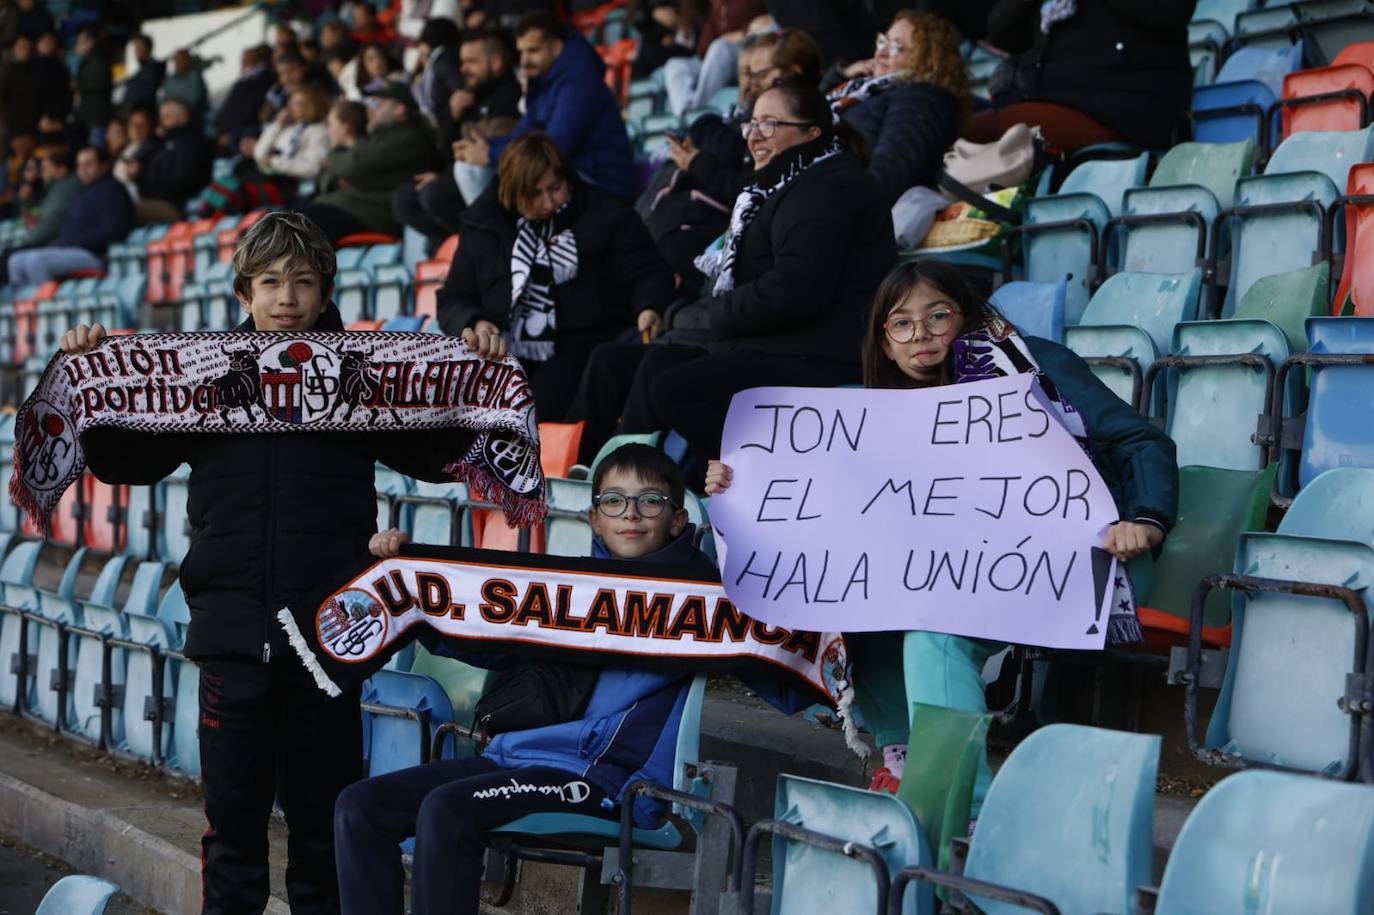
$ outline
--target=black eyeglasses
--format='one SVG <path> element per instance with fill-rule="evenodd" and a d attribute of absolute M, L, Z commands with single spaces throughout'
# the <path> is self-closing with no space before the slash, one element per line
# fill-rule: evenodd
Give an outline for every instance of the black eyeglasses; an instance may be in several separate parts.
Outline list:
<path fill-rule="evenodd" d="M 624 515 L 630 503 L 634 503 L 638 514 L 645 518 L 657 517 L 667 508 L 675 505 L 669 497 L 661 493 L 651 491 L 642 493 L 636 496 L 627 496 L 621 493 L 612 491 L 600 494 L 592 500 L 596 508 L 606 517 L 620 517 Z"/>
<path fill-rule="evenodd" d="M 805 121 L 784 120 L 773 118 L 765 118 L 761 120 L 751 120 L 740 125 L 743 137 L 747 140 L 755 130 L 762 139 L 771 139 L 775 134 L 778 126 L 790 126 L 800 128 L 814 126 L 813 122 Z"/>

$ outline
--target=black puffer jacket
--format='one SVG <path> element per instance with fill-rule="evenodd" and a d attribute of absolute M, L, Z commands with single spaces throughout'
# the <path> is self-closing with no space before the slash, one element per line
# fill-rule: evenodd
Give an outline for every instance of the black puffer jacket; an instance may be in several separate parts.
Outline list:
<path fill-rule="evenodd" d="M 895 263 L 896 252 L 890 207 L 859 159 L 846 151 L 811 166 L 770 197 L 745 229 L 736 257 L 733 290 L 709 299 L 709 326 L 712 351 L 750 351 L 819 357 L 852 364 L 859 361 L 864 316 L 880 282 Z M 788 154 L 828 142 L 821 139 L 785 152 L 754 176 L 762 186 L 776 180 Z"/>
<path fill-rule="evenodd" d="M 959 101 L 953 94 L 941 87 L 925 83 L 912 82 L 898 84 L 851 107 L 843 113 L 842 119 L 863 134 L 871 149 L 868 172 L 877 183 L 889 205 L 894 204 L 906 190 L 919 185 L 934 187 L 942 167 L 944 154 L 958 138 L 961 114 Z"/>
<path fill-rule="evenodd" d="M 606 192 L 576 180 L 568 208 L 555 217 L 559 229 L 569 225 L 577 243 L 578 267 L 574 278 L 554 287 L 559 338 L 577 337 L 610 339 L 633 323 L 639 312 L 647 308 L 662 313 L 673 297 L 673 275 L 631 205 Z M 494 180 L 478 200 L 460 216 L 461 242 L 445 282 L 437 294 L 437 314 L 444 331 L 455 336 L 482 319 L 508 329 L 511 304 L 511 256 L 517 233 L 517 217 L 499 204 Z"/>
<path fill-rule="evenodd" d="M 192 616 L 184 653 L 193 659 L 221 656 L 251 656 L 265 660 L 288 649 L 274 614 L 342 576 L 367 556 L 367 542 L 376 529 L 374 462 L 378 460 L 404 473 L 435 482 L 449 481 L 440 468 L 465 452 L 468 432 L 310 433 L 222 435 L 194 434 L 151 435 L 112 429 L 94 429 L 82 435 L 89 468 L 104 482 L 143 485 L 155 483 L 186 462 L 191 468 L 187 509 L 193 543 L 180 566 L 180 578 Z M 322 331 L 343 330 L 337 311 L 331 306 L 314 329 Z M 234 329 L 251 332 L 251 322 Z"/>

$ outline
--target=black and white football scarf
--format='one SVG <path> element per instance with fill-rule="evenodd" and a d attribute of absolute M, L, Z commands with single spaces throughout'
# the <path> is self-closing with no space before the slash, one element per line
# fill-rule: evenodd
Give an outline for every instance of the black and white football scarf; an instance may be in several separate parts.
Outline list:
<path fill-rule="evenodd" d="M 518 358 L 538 362 L 547 361 L 554 356 L 554 337 L 557 325 L 553 286 L 572 280 L 578 273 L 578 253 L 576 239 L 570 227 L 558 231 L 555 224 L 563 208 L 552 219 L 535 221 L 520 216 L 511 257 L 511 353 Z"/>
<path fill-rule="evenodd" d="M 848 109 L 876 95 L 897 84 L 900 73 L 889 73 L 879 76 L 860 77 L 848 80 L 829 92 L 826 97 L 834 114 L 838 117 Z"/>

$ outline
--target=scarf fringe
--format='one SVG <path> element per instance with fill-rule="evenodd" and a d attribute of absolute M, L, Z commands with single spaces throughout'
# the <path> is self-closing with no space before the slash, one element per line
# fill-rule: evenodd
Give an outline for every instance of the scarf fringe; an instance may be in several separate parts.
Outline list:
<path fill-rule="evenodd" d="M 485 497 L 493 498 L 501 509 L 509 527 L 528 528 L 543 524 L 547 516 L 548 508 L 543 499 L 522 496 L 515 493 L 482 468 L 466 463 L 456 463 L 445 468 L 445 472 L 451 474 L 457 482 L 465 483 L 471 488 L 482 492 Z"/>
<path fill-rule="evenodd" d="M 1137 616 L 1126 614 L 1112 614 L 1109 619 L 1106 637 L 1107 644 L 1113 645 L 1139 643 L 1145 638 Z"/>
<path fill-rule="evenodd" d="M 18 509 L 32 521 L 41 536 L 45 538 L 50 534 L 50 515 L 40 509 L 34 492 L 22 484 L 25 462 L 24 455 L 17 446 L 13 451 L 12 475 L 7 487 L 9 496 Z"/>
<path fill-rule="evenodd" d="M 866 744 L 860 736 L 857 726 L 854 721 L 852 707 L 856 697 L 852 679 L 841 684 L 835 703 L 846 745 L 861 759 L 866 760 L 872 755 L 873 749 Z"/>
<path fill-rule="evenodd" d="M 289 643 L 305 667 L 311 674 L 317 686 L 331 698 L 335 698 L 341 695 L 342 690 L 326 673 L 306 641 L 289 608 L 284 607 L 277 612 L 277 618 L 288 638 Z"/>

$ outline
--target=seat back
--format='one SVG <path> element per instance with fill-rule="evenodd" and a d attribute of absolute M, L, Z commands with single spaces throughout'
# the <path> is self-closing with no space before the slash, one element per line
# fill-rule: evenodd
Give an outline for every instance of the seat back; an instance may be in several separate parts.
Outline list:
<path fill-rule="evenodd" d="M 415 712 L 427 716 L 428 726 L 424 733 L 425 747 L 431 742 L 436 726 L 454 721 L 454 713 L 448 696 L 440 684 L 431 677 L 415 673 L 384 669 L 374 672 L 364 684 L 362 701 Z M 371 720 L 364 755 L 369 762 L 369 777 L 419 765 L 423 762 L 420 725 L 411 719 L 365 711 L 362 713 Z"/>
<path fill-rule="evenodd" d="M 1116 228 L 1113 236 L 1120 248 L 1115 260 L 1122 271 L 1154 273 L 1181 273 L 1199 265 L 1200 258 L 1205 257 L 1206 233 L 1222 207 L 1208 188 L 1194 184 L 1130 189 L 1125 194 L 1124 215 L 1141 217 L 1168 214 L 1195 213 L 1203 222 L 1201 233 L 1195 224 L 1178 220 L 1133 223 Z M 1202 238 L 1203 254 L 1199 254 L 1199 238 Z M 1229 206 L 1231 195 L 1229 190 L 1226 197 Z"/>
<path fill-rule="evenodd" d="M 1065 179 L 1056 196 L 1081 193 L 1092 194 L 1104 203 L 1112 216 L 1120 215 L 1122 205 L 1122 196 L 1126 189 L 1143 186 L 1150 158 L 1146 152 L 1132 158 L 1116 159 L 1088 160 L 1076 166 Z"/>
<path fill-rule="evenodd" d="M 1160 887 L 1157 910 L 1178 915 L 1210 915 L 1221 912 L 1320 912 L 1329 915 L 1356 915 L 1374 910 L 1374 793 L 1368 786 L 1344 784 L 1285 773 L 1253 770 L 1232 774 L 1206 793 L 1189 815 L 1176 839 Z"/>
<path fill-rule="evenodd" d="M 457 660 L 432 654 L 418 644 L 408 672 L 427 676 L 437 681 L 448 697 L 453 715 L 453 720 L 463 723 L 473 723 L 476 704 L 486 691 L 494 674 L 486 669 L 478 668 Z M 466 744 L 456 755 L 463 756 L 471 755 L 473 748 Z M 451 756 L 452 742 L 444 748 L 446 757 Z"/>
<path fill-rule="evenodd" d="M 1264 176 L 1301 172 L 1317 172 L 1327 176 L 1335 189 L 1343 189 L 1347 187 L 1351 166 L 1374 159 L 1374 128 L 1367 127 L 1361 130 L 1329 131 L 1309 130 L 1294 134 L 1283 141 L 1274 152 L 1265 168 Z"/>
<path fill-rule="evenodd" d="M 1282 133 L 1285 138 L 1299 131 L 1340 131 L 1357 130 L 1364 126 L 1363 117 L 1368 109 L 1368 98 L 1374 90 L 1374 72 L 1362 65 L 1349 64 L 1324 67 L 1290 73 L 1284 78 L 1282 98 L 1295 103 L 1283 106 L 1281 114 Z M 1365 104 L 1352 94 L 1345 97 L 1319 100 L 1305 100 L 1309 97 L 1339 92 L 1356 93 L 1365 98 Z"/>
<path fill-rule="evenodd" d="M 85 875 L 68 875 L 59 880 L 46 892 L 34 915 L 103 915 L 109 900 L 121 889 L 118 885 L 98 877 Z"/>
<path fill-rule="evenodd" d="M 978 764 L 984 753 L 991 715 L 912 702 L 911 734 L 901 782 L 897 795 L 915 814 L 939 868 L 949 868 L 949 840 L 967 835 Z"/>
<path fill-rule="evenodd" d="M 164 480 L 164 499 L 159 518 L 160 522 L 157 547 L 158 557 L 179 563 L 191 545 L 187 509 L 188 489 L 190 472 L 188 465 L 182 465 Z"/>
<path fill-rule="evenodd" d="M 1310 394 L 1301 455 L 1298 464 L 1298 485 L 1305 486 L 1326 470 L 1338 467 L 1374 467 L 1374 425 L 1368 421 L 1368 398 L 1374 378 L 1374 365 L 1350 365 L 1346 366 L 1313 366 L 1310 375 Z M 1314 354 L 1335 353 L 1374 353 L 1374 319 L 1314 317 L 1307 320 L 1309 351 Z"/>
<path fill-rule="evenodd" d="M 1222 309 L 1222 316 L 1231 316 L 1236 303 L 1259 278 L 1311 266 L 1320 250 L 1322 215 L 1310 209 L 1250 214 L 1232 222 L 1232 262 L 1226 300 Z M 1337 196 L 1336 188 L 1324 174 L 1312 171 L 1295 172 L 1242 178 L 1237 185 L 1237 205 L 1261 205 L 1312 200 L 1325 210 Z M 1291 137 L 1286 143 L 1321 134 L 1309 132 Z"/>
<path fill-rule="evenodd" d="M 1203 187 L 1211 192 L 1221 207 L 1230 207 L 1233 196 L 1235 181 L 1251 173 L 1254 160 L 1254 143 L 1252 138 L 1232 143 L 1214 143 L 1186 142 L 1175 145 L 1160 160 L 1149 182 L 1150 189 L 1190 185 Z"/>
<path fill-rule="evenodd" d="M 1348 44 L 1338 52 L 1331 61 L 1332 65 L 1358 64 L 1374 71 L 1374 41 L 1361 41 Z"/>
<path fill-rule="evenodd" d="M 1107 325 L 1123 325 L 1138 328 L 1148 335 L 1158 353 L 1168 352 L 1175 327 L 1179 322 L 1192 320 L 1196 317 L 1201 286 L 1201 269 L 1194 268 L 1179 274 L 1141 273 L 1119 273 L 1108 278 L 1096 292 L 1079 322 L 1080 326 Z"/>
<path fill-rule="evenodd" d="M 999 287 L 991 296 L 990 303 L 1024 335 L 1040 337 L 1058 342 L 1063 340 L 1067 276 L 1054 283 L 1039 283 L 1024 281 L 1008 282 Z"/>
<path fill-rule="evenodd" d="M 1345 209 L 1345 248 L 1344 267 L 1332 309 L 1334 314 L 1349 313 L 1359 316 L 1374 316 L 1374 204 L 1352 204 Z M 1361 163 L 1351 166 L 1346 193 L 1352 195 L 1374 195 L 1374 163 Z"/>
<path fill-rule="evenodd" d="M 1283 331 L 1292 353 L 1305 352 L 1307 348 L 1306 319 L 1312 316 L 1324 314 L 1329 283 L 1329 265 L 1325 262 L 1296 270 L 1257 278 L 1233 310 L 1235 319 L 1250 319 L 1270 321 Z"/>
<path fill-rule="evenodd" d="M 833 837 L 873 848 L 883 858 L 890 874 L 910 865 L 933 866 L 932 856 L 912 810 L 892 795 L 791 775 L 778 775 L 775 798 L 775 819 Z M 773 839 L 773 915 L 806 915 L 845 912 L 872 912 L 877 905 L 877 889 L 868 863 L 775 835 Z M 933 895 L 928 884 L 919 884 L 906 894 L 903 913 L 933 913 Z"/>
<path fill-rule="evenodd" d="M 1249 80 L 1261 83 L 1276 97 L 1281 93 L 1284 77 L 1301 66 L 1302 56 L 1301 43 L 1282 47 L 1265 48 L 1255 47 L 1241 47 L 1229 56 L 1217 75 L 1216 84 L 1229 83 Z"/>
<path fill-rule="evenodd" d="M 592 483 L 588 480 L 568 480 L 548 477 L 546 496 L 549 510 L 546 522 L 546 551 L 549 555 L 583 557 L 590 555 L 593 536 L 586 514 L 592 507 Z"/>
<path fill-rule="evenodd" d="M 585 424 L 580 421 L 575 423 L 538 423 L 541 467 L 546 478 L 565 478 L 576 463 Z"/>
<path fill-rule="evenodd" d="M 1035 731 L 1011 753 L 992 782 L 970 845 L 965 876 L 1032 892 L 1054 901 L 1066 913 L 1130 912 L 1135 888 L 1149 883 L 1151 875 L 1152 826 L 1160 737 L 1056 723 Z M 1010 904 L 974 896 L 973 900 L 989 915 L 1009 915 L 1023 911 Z"/>
<path fill-rule="evenodd" d="M 1266 134 L 1261 129 L 1265 114 L 1276 100 L 1276 91 L 1259 80 L 1223 81 L 1219 75 L 1216 84 L 1194 88 L 1192 98 L 1193 134 L 1195 140 L 1208 143 L 1236 143 L 1248 141 L 1261 145 L 1266 141 Z"/>
<path fill-rule="evenodd" d="M 1361 467 L 1336 467 L 1323 472 L 1298 494 L 1278 525 L 1277 532 L 1284 535 L 1345 540 L 1374 547 L 1374 469 Z"/>
<path fill-rule="evenodd" d="M 143 616 L 155 616 L 159 605 L 162 581 L 169 565 L 160 561 L 148 561 L 139 563 L 122 609 L 127 614 L 135 614 Z"/>

